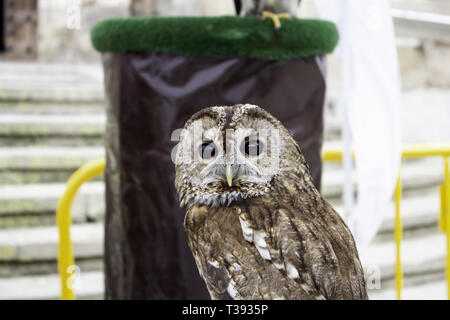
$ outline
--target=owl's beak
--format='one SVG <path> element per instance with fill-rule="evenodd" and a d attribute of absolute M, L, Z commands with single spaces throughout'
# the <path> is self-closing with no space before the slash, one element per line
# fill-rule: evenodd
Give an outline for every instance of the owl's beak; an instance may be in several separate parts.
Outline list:
<path fill-rule="evenodd" d="M 226 165 L 225 173 L 228 186 L 231 187 L 232 185 L 232 184 L 234 173 L 232 166 L 229 164 Z"/>

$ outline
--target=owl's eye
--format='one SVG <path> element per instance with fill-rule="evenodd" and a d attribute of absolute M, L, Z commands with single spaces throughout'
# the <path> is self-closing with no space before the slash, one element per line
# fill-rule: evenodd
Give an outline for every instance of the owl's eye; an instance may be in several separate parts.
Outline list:
<path fill-rule="evenodd" d="M 200 154 L 203 159 L 209 159 L 213 158 L 216 154 L 216 146 L 213 141 L 208 141 L 201 144 L 199 150 Z"/>
<path fill-rule="evenodd" d="M 263 150 L 263 144 L 260 140 L 251 138 L 250 137 L 246 137 L 243 142 L 241 148 L 241 152 L 247 155 L 248 156 L 257 156 L 261 154 Z"/>

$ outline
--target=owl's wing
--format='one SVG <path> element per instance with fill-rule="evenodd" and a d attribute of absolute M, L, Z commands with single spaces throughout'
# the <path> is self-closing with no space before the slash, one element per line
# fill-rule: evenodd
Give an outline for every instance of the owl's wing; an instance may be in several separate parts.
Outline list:
<path fill-rule="evenodd" d="M 254 246 L 246 241 L 243 237 L 237 212 L 230 208 L 224 207 L 209 210 L 194 208 L 185 222 L 188 242 L 194 256 L 200 275 L 204 280 L 213 299 L 314 299 L 318 294 L 297 285 L 294 280 L 284 277 L 275 269 L 271 263 L 261 258 L 266 256 L 264 252 L 256 250 Z M 204 218 L 206 214 L 208 218 Z"/>
<path fill-rule="evenodd" d="M 217 300 L 230 300 L 234 299 L 230 295 L 227 289 L 231 280 L 229 271 L 224 268 L 223 265 L 219 265 L 218 261 L 211 258 L 208 258 L 201 254 L 194 254 L 197 266 L 201 276 L 205 282 L 212 299 Z"/>
<path fill-rule="evenodd" d="M 200 275 L 204 280 L 212 299 L 221 300 L 229 300 L 230 298 L 227 289 L 230 279 L 228 271 L 219 266 L 216 256 L 213 243 L 217 241 L 218 227 L 215 221 L 210 222 L 204 217 L 208 214 L 204 207 L 200 208 L 194 207 L 190 213 L 186 214 L 184 223 L 188 244 L 191 250 L 197 266 Z M 201 223 L 196 222 L 201 219 Z"/>
<path fill-rule="evenodd" d="M 318 202 L 300 204 L 295 201 L 278 207 L 274 210 L 268 209 L 274 204 L 264 203 L 248 206 L 240 212 L 239 217 L 244 238 L 255 245 L 262 257 L 272 263 L 274 267 L 285 273 L 287 277 L 293 279 L 315 299 L 366 299 L 365 282 L 362 269 L 352 235 L 340 217 L 328 203 L 321 199 Z"/>

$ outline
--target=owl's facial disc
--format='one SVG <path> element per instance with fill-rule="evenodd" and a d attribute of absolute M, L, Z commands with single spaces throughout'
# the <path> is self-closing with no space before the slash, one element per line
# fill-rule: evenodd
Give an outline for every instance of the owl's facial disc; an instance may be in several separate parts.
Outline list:
<path fill-rule="evenodd" d="M 263 195 L 271 190 L 273 178 L 280 172 L 280 152 L 283 142 L 279 131 L 268 118 L 243 116 L 250 108 L 243 105 L 243 107 L 216 107 L 205 109 L 204 113 L 193 117 L 187 124 L 180 140 L 177 155 L 177 187 L 182 205 L 197 204 L 204 204 L 212 206 L 228 205 L 232 202 Z M 184 156 L 193 161 L 183 161 Z"/>
<path fill-rule="evenodd" d="M 201 169 L 197 175 L 193 176 L 191 180 L 192 184 L 200 186 L 208 186 L 217 185 L 224 191 L 240 191 L 247 186 L 254 186 L 258 184 L 267 184 L 272 179 L 274 172 L 267 170 L 267 164 L 272 164 L 267 158 L 267 144 L 267 138 L 260 135 L 251 128 L 241 128 L 234 130 L 228 129 L 215 138 L 208 134 L 204 134 L 202 139 L 194 149 L 197 149 L 200 157 L 199 165 Z"/>

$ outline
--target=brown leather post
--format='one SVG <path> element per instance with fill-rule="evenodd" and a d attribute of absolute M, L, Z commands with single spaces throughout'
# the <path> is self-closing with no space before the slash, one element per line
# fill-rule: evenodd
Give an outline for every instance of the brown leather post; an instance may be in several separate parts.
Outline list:
<path fill-rule="evenodd" d="M 233 105 L 239 103 L 252 103 L 264 108 L 280 120 L 290 131 L 298 142 L 309 165 L 316 186 L 320 188 L 321 164 L 320 156 L 322 140 L 325 85 L 324 78 L 316 56 L 279 61 L 229 57 L 186 56 L 152 52 L 118 52 L 103 54 L 105 70 L 106 89 L 108 100 L 106 195 L 107 202 L 105 251 L 106 299 L 208 299 L 209 295 L 196 267 L 186 242 L 183 227 L 184 212 L 180 209 L 174 186 L 174 165 L 171 160 L 171 152 L 177 141 L 170 141 L 173 130 L 181 128 L 191 115 L 202 108 L 217 105 Z"/>

